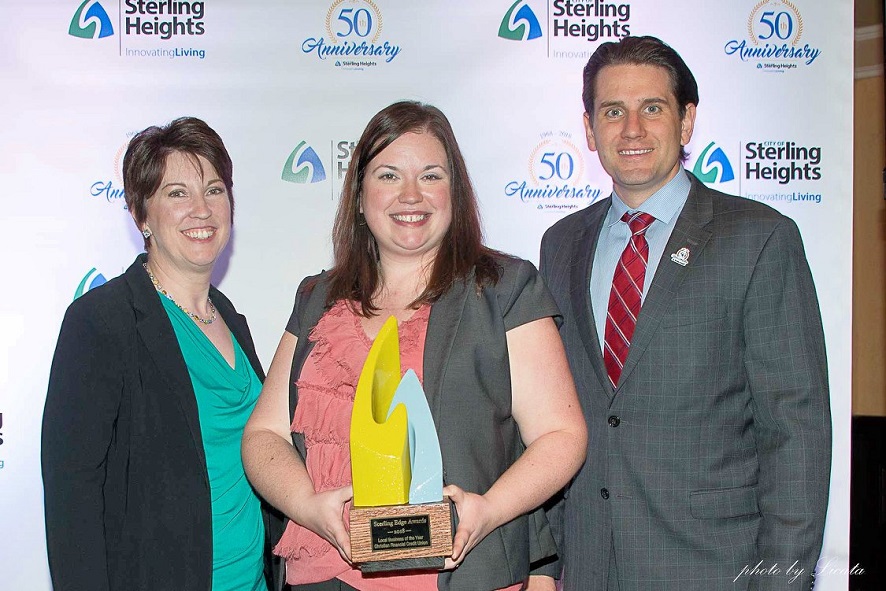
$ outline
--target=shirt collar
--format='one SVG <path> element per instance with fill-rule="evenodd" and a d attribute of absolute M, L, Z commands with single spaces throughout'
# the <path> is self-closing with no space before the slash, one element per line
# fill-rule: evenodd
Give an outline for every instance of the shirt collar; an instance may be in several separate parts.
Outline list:
<path fill-rule="evenodd" d="M 646 200 L 638 210 L 652 215 L 656 220 L 669 224 L 674 217 L 681 211 L 687 199 L 691 186 L 691 181 L 682 166 L 677 175 Z M 607 214 L 604 224 L 609 226 L 619 222 L 624 214 L 629 211 L 634 211 L 625 204 L 613 189 L 610 208 Z"/>

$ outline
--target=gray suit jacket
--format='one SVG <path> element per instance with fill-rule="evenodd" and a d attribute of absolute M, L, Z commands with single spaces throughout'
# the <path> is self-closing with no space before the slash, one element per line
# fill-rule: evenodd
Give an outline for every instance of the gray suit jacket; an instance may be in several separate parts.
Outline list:
<path fill-rule="evenodd" d="M 590 272 L 600 228 L 610 204 L 608 199 L 563 219 L 547 231 L 542 242 L 541 270 L 565 318 L 561 331 L 589 429 L 588 459 L 552 515 L 559 531 L 567 591 L 606 589 L 635 590 L 808 589 L 821 546 L 828 491 L 831 442 L 826 356 L 817 297 L 795 222 L 763 204 L 710 190 L 690 174 L 692 186 L 644 302 L 618 389 L 613 392 L 607 378 L 589 299 Z M 747 574 L 760 560 L 764 569 L 776 564 L 781 574 Z M 684 267 L 670 257 L 684 246 L 691 251 Z M 791 583 L 790 566 L 804 571 Z"/>

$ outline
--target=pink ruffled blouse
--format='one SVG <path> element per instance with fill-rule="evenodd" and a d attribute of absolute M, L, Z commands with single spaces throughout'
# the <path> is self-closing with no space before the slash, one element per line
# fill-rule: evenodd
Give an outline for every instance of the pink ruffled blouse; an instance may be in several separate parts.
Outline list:
<path fill-rule="evenodd" d="M 314 346 L 306 360 L 297 384 L 299 397 L 291 428 L 293 432 L 303 432 L 307 451 L 306 466 L 317 493 L 351 484 L 351 467 L 349 453 L 350 421 L 356 387 L 362 367 L 372 343 L 362 327 L 361 318 L 353 312 L 344 301 L 339 301 L 323 315 L 308 337 Z M 293 585 L 325 581 L 336 578 L 361 591 L 437 591 L 437 573 L 362 577 L 362 572 L 345 562 L 331 544 L 311 531 L 290 521 L 274 553 L 286 559 L 286 582 Z M 424 346 L 431 306 L 423 305 L 407 320 L 399 324 L 398 329 L 402 371 L 413 369 L 422 383 Z M 518 584 L 501 591 L 518 591 L 523 585 Z"/>
<path fill-rule="evenodd" d="M 317 492 L 351 485 L 351 467 L 349 453 L 349 432 L 354 396 L 361 369 L 373 342 L 363 331 L 360 317 L 352 312 L 344 301 L 339 301 L 321 318 L 308 337 L 315 344 L 305 363 L 297 383 L 299 398 L 291 427 L 292 431 L 304 434 L 307 452 L 306 467 Z M 363 578 L 362 573 L 345 562 L 331 544 L 311 531 L 290 521 L 274 552 L 286 559 L 288 584 L 301 584 L 324 581 L 337 578 L 362 591 L 432 591 L 437 589 L 437 573 Z M 424 343 L 431 306 L 424 305 L 398 327 L 402 371 L 412 368 L 422 382 Z"/>

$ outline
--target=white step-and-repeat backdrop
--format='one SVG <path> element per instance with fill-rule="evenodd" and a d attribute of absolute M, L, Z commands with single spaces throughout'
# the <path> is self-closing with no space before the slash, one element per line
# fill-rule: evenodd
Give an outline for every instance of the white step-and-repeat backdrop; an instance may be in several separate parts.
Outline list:
<path fill-rule="evenodd" d="M 713 187 L 771 204 L 799 222 L 821 300 L 830 366 L 834 431 L 834 462 L 830 509 L 818 589 L 846 589 L 848 575 L 851 298 L 853 3 L 804 0 L 733 0 L 713 3 L 700 0 L 487 0 L 480 2 L 441 0 L 206 0 L 6 0 L 0 22 L 0 103 L 4 120 L 0 132 L 2 290 L 0 294 L 0 590 L 48 590 L 39 455 L 40 423 L 50 360 L 64 310 L 75 297 L 123 271 L 140 250 L 141 240 L 124 208 L 121 162 L 129 138 L 138 130 L 187 114 L 203 118 L 221 134 L 232 154 L 237 208 L 233 239 L 215 280 L 249 319 L 262 361 L 267 365 L 290 312 L 294 291 L 301 278 L 330 264 L 330 226 L 353 145 L 372 114 L 403 97 L 437 104 L 451 119 L 481 199 L 488 244 L 536 261 L 541 233 L 557 219 L 609 194 L 611 186 L 595 155 L 587 150 L 582 129 L 581 70 L 597 44 L 629 35 L 656 34 L 679 50 L 699 81 L 701 98 L 688 168 Z"/>

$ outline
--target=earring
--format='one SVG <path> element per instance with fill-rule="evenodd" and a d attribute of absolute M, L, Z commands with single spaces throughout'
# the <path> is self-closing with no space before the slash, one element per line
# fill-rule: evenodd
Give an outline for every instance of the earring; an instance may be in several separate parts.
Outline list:
<path fill-rule="evenodd" d="M 142 231 L 141 233 L 145 239 L 149 239 L 152 235 L 152 231 L 146 226 Z"/>

